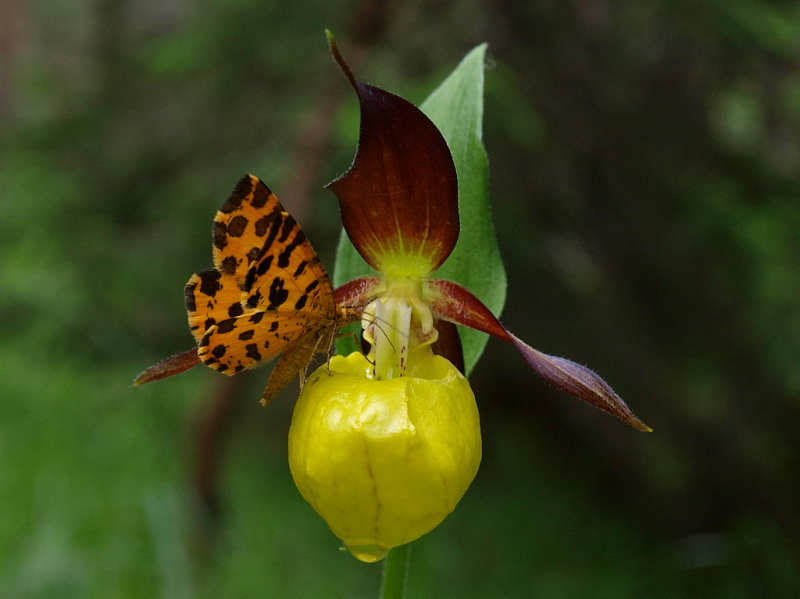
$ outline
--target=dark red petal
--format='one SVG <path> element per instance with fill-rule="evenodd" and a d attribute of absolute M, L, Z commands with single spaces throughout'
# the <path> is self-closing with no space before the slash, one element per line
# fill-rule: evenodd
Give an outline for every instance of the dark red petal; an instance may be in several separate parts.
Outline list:
<path fill-rule="evenodd" d="M 427 302 L 433 311 L 435 317 L 466 326 L 489 334 L 509 342 L 512 342 L 510 336 L 491 311 L 471 292 L 457 283 L 442 279 L 429 279 L 424 282 L 423 300 Z"/>
<path fill-rule="evenodd" d="M 653 431 L 635 416 L 625 403 L 601 377 L 588 368 L 570 360 L 545 354 L 532 348 L 513 335 L 509 333 L 512 343 L 522 355 L 531 368 L 546 381 L 560 389 L 601 409 L 612 415 L 617 417 L 638 430 L 646 432 Z"/>
<path fill-rule="evenodd" d="M 149 367 L 144 371 L 138 375 L 133 384 L 137 386 L 152 382 L 175 375 L 179 374 L 191 368 L 200 362 L 196 348 L 174 355 L 165 359 L 160 362 Z"/>
<path fill-rule="evenodd" d="M 429 303 L 435 317 L 447 320 L 485 332 L 507 341 L 514 345 L 531 368 L 541 377 L 552 385 L 617 417 L 639 430 L 648 432 L 652 430 L 636 417 L 624 402 L 602 378 L 590 369 L 567 359 L 548 355 L 533 349 L 506 330 L 484 304 L 468 290 L 454 282 L 443 280 L 427 280 L 425 286 L 425 298 Z"/>
<path fill-rule="evenodd" d="M 455 167 L 447 144 L 435 125 L 414 105 L 395 95 L 356 80 L 338 50 L 331 37 L 331 52 L 358 95 L 361 112 L 360 140 L 354 162 L 345 174 L 328 185 L 338 196 L 344 228 L 356 248 L 369 265 L 385 274 L 396 276 L 424 276 L 437 269 L 451 253 L 459 235 L 458 188 Z M 402 272 L 405 267 L 413 272 Z"/>
<path fill-rule="evenodd" d="M 359 312 L 371 301 L 375 298 L 377 293 L 383 282 L 383 278 L 375 276 L 366 276 L 356 278 L 336 288 L 334 292 L 336 304 L 345 312 L 349 312 L 355 310 Z"/>

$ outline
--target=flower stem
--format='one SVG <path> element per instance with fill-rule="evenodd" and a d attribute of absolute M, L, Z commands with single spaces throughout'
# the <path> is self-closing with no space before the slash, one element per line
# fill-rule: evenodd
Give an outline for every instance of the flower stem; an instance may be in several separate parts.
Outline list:
<path fill-rule="evenodd" d="M 405 589 L 411 552 L 411 543 L 393 548 L 384 560 L 382 582 L 380 595 L 380 599 L 402 599 L 405 594 Z"/>

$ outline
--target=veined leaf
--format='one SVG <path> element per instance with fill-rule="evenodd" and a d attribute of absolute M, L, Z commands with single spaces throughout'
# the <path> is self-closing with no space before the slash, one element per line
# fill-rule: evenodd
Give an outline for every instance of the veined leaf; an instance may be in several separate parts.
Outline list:
<path fill-rule="evenodd" d="M 488 160 L 482 141 L 484 70 L 486 44 L 482 44 L 470 52 L 453 72 L 425 101 L 420 107 L 438 127 L 448 143 L 455 163 L 458 176 L 461 230 L 458 242 L 453 252 L 445 263 L 433 276 L 453 280 L 472 291 L 497 317 L 502 310 L 506 297 L 506 277 L 495 235 L 488 198 Z M 488 339 L 487 334 L 459 326 L 464 352 L 466 372 L 470 373 L 483 351 Z"/>

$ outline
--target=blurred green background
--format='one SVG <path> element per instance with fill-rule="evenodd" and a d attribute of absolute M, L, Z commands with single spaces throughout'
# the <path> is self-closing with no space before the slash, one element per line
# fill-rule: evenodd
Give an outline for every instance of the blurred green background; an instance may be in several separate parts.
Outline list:
<path fill-rule="evenodd" d="M 267 369 L 229 379 L 204 368 L 136 390 L 130 382 L 143 367 L 190 346 L 181 288 L 190 274 L 211 265 L 209 232 L 214 212 L 246 171 L 264 178 L 305 229 L 326 264 L 331 264 L 339 226 L 335 197 L 321 187 L 348 167 L 357 141 L 357 104 L 328 55 L 323 29 L 331 28 L 360 78 L 420 102 L 477 42 L 490 42 L 485 124 L 494 216 L 509 277 L 509 299 L 503 323 L 537 349 L 586 363 L 602 375 L 655 432 L 645 435 L 538 381 L 512 349 L 493 339 L 472 378 L 482 416 L 484 460 L 477 479 L 451 518 L 412 548 L 411 597 L 793 597 L 800 588 L 800 197 L 800 12 L 797 3 L 760 0 L 430 0 L 357 2 L 221 0 L 7 0 L 0 4 L 0 399 L 0 597 L 370 597 L 376 595 L 381 569 L 352 559 L 293 487 L 286 462 L 286 440 L 295 386 L 265 410 L 258 405 Z"/>

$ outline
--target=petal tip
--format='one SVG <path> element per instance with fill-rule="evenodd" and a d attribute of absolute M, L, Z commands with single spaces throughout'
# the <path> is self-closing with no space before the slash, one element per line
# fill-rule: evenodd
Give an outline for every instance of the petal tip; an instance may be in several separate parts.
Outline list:
<path fill-rule="evenodd" d="M 329 47 L 335 61 L 347 78 L 353 87 L 357 89 L 357 82 L 349 66 L 343 57 L 339 49 L 334 36 L 330 30 L 326 29 L 325 32 Z"/>
<path fill-rule="evenodd" d="M 641 432 L 652 432 L 652 429 L 637 418 L 626 404 L 602 378 L 589 368 L 567 359 L 545 354 L 530 347 L 512 334 L 508 333 L 510 340 L 533 370 L 547 382 L 567 393 L 585 401 L 625 422 Z"/>

